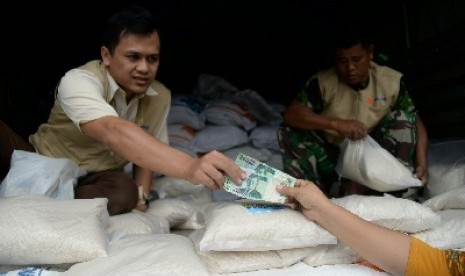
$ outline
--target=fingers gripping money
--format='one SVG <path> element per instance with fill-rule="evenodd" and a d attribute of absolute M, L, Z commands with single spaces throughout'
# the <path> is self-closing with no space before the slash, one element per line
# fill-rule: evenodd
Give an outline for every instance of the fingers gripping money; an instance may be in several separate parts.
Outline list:
<path fill-rule="evenodd" d="M 285 173 L 240 152 L 236 158 L 235 162 L 245 171 L 247 176 L 240 186 L 236 184 L 228 177 L 225 178 L 225 182 L 223 188 L 227 191 L 240 197 L 253 200 L 284 204 L 286 201 L 286 196 L 279 194 L 276 190 L 276 185 L 284 185 L 294 187 L 296 179 Z"/>

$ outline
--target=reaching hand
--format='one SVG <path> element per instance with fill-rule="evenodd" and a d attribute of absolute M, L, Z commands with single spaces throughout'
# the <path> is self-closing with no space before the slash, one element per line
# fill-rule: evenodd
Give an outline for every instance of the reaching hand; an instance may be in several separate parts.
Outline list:
<path fill-rule="evenodd" d="M 295 188 L 282 185 L 277 187 L 277 191 L 282 194 L 288 196 L 297 201 L 302 209 L 302 213 L 310 220 L 314 221 L 334 235 L 337 239 L 349 247 L 362 258 L 382 269 L 395 275 L 406 275 L 407 267 L 411 242 L 411 237 L 393 229 L 389 229 L 363 219 L 352 213 L 348 210 L 335 204 L 325 196 L 319 188 L 313 183 L 309 181 L 299 180 Z M 298 207 L 294 201 L 290 206 Z"/>
<path fill-rule="evenodd" d="M 420 179 L 423 184 L 423 186 L 426 186 L 428 182 L 428 171 L 426 167 L 424 166 L 418 165 L 415 169 L 414 173 L 414 177 Z"/>
<path fill-rule="evenodd" d="M 217 151 L 212 151 L 199 158 L 194 160 L 189 170 L 187 179 L 194 184 L 203 184 L 212 189 L 219 189 L 223 187 L 224 179 L 225 175 L 229 176 L 236 184 L 240 184 L 246 177 L 245 173 L 234 161 Z"/>
<path fill-rule="evenodd" d="M 316 220 L 315 213 L 314 211 L 323 208 L 326 204 L 330 203 L 329 199 L 325 196 L 323 192 L 312 182 L 300 179 L 299 178 L 294 188 L 283 185 L 277 185 L 277 191 L 281 194 L 285 195 L 289 197 L 289 201 L 288 205 L 294 209 L 301 209 L 303 213 L 308 219 L 313 221 Z"/>
<path fill-rule="evenodd" d="M 335 130 L 343 136 L 349 139 L 354 140 L 358 140 L 364 138 L 367 134 L 367 127 L 362 123 L 356 120 L 338 120 L 335 124 Z"/>

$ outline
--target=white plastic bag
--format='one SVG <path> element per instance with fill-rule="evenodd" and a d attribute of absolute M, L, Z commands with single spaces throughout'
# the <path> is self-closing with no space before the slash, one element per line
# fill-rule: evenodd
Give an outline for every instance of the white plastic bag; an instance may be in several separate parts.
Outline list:
<path fill-rule="evenodd" d="M 23 195 L 43 195 L 57 199 L 74 199 L 74 187 L 77 183 L 77 178 L 84 175 L 86 172 L 76 164 L 69 159 L 65 158 L 53 158 L 44 156 L 36 153 L 19 150 L 15 150 L 12 155 L 10 169 L 7 175 L 0 185 L 0 197 L 9 197 Z"/>
<path fill-rule="evenodd" d="M 428 178 L 428 184 L 425 189 L 425 198 L 428 199 L 465 185 L 465 140 L 457 140 L 455 141 L 443 141 L 431 143 L 429 147 L 428 164 L 429 177 Z"/>
<path fill-rule="evenodd" d="M 354 141 L 346 139 L 340 144 L 341 152 L 338 163 L 335 170 L 343 177 L 355 181 L 360 184 L 380 192 L 398 191 L 412 187 L 418 187 L 422 186 L 421 181 L 413 176 L 413 173 L 386 150 L 379 145 L 372 137 L 368 136 L 366 138 Z"/>

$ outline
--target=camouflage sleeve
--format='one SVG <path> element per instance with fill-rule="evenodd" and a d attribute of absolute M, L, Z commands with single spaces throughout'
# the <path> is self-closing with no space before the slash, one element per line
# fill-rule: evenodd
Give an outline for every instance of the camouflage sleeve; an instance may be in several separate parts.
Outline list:
<path fill-rule="evenodd" d="M 315 75 L 307 81 L 305 85 L 300 91 L 297 96 L 296 100 L 300 102 L 311 109 L 315 112 L 317 113 L 321 112 L 323 105 L 323 103 L 321 93 L 318 82 L 318 80 Z"/>
<path fill-rule="evenodd" d="M 400 87 L 399 94 L 393 108 L 395 110 L 403 110 L 410 113 L 416 113 L 417 111 L 415 106 L 409 94 L 403 77 L 402 77 L 400 81 Z"/>

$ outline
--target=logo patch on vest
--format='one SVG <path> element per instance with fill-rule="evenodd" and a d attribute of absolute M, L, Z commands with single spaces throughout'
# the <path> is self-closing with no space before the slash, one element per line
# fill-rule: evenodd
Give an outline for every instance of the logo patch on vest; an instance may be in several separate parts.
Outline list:
<path fill-rule="evenodd" d="M 387 102 L 387 98 L 385 97 L 379 97 L 371 98 L 373 97 L 368 97 L 367 100 L 367 104 L 371 106 L 375 105 L 373 104 L 377 104 L 386 103 Z"/>

